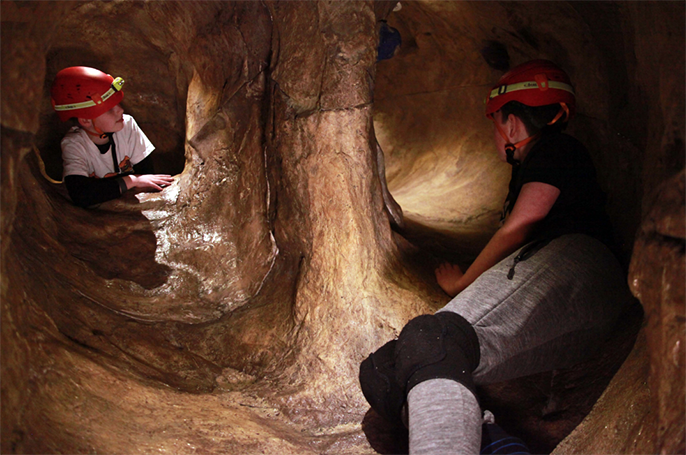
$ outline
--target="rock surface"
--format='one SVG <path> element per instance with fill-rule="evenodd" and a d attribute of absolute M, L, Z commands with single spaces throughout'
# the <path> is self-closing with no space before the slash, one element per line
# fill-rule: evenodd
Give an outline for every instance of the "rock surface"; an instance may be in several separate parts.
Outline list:
<path fill-rule="evenodd" d="M 442 258 L 468 264 L 495 229 L 509 170 L 494 157 L 491 127 L 483 115 L 483 95 L 506 68 L 531 58 L 550 58 L 569 70 L 581 102 L 571 132 L 590 146 L 615 221 L 632 290 L 645 309 L 645 321 L 631 352 L 641 315 L 629 315 L 601 356 L 573 369 L 494 385 L 481 392 L 505 427 L 525 438 L 536 451 L 562 453 L 684 453 L 684 238 L 684 4 L 679 2 L 406 2 L 361 2 L 7 1 L 2 3 L 1 305 L 2 453 L 397 453 L 407 450 L 405 434 L 390 432 L 366 404 L 357 384 L 358 362 L 400 330 L 409 318 L 439 309 L 448 299 L 433 282 L 433 265 Z M 52 179 L 60 179 L 59 139 L 66 129 L 52 113 L 48 89 L 57 70 L 70 65 L 90 65 L 127 79 L 124 105 L 156 146 L 155 167 L 176 175 L 176 183 L 159 194 L 128 195 L 89 211 L 72 206 L 63 187 L 41 177 L 41 161 Z M 403 43 L 394 58 L 376 63 L 377 28 L 382 18 L 401 32 Z M 401 224 L 378 174 L 377 139 L 384 153 L 387 185 L 405 217 Z"/>

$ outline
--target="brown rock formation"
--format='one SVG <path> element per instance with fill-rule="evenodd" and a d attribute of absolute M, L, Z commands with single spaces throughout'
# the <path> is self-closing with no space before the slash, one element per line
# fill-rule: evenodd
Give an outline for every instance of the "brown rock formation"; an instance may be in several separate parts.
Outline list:
<path fill-rule="evenodd" d="M 579 94 L 579 113 L 571 132 L 587 143 L 595 158 L 622 244 L 633 292 L 645 307 L 645 325 L 629 358 L 638 318 L 627 320 L 601 357 L 577 368 L 493 386 L 483 393 L 505 416 L 503 424 L 527 438 L 535 449 L 549 452 L 580 423 L 609 382 L 593 411 L 557 449 L 559 453 L 684 453 L 684 439 L 684 5 L 680 2 L 402 2 L 402 10 L 391 12 L 396 2 L 234 2 L 138 1 L 1 2 L 2 19 L 2 262 L 2 453 L 150 453 L 367 453 L 401 451 L 407 448 L 370 413 L 357 384 L 357 365 L 368 353 L 395 335 L 410 317 L 440 308 L 447 300 L 431 278 L 438 257 L 469 263 L 494 229 L 509 172 L 492 153 L 491 127 L 481 114 L 484 93 L 508 65 L 539 57 L 554 59 L 569 71 Z M 91 211 L 72 206 L 63 188 L 42 178 L 36 146 L 51 178 L 60 178 L 59 139 L 65 130 L 51 111 L 48 90 L 56 71 L 70 65 L 90 65 L 127 78 L 124 109 L 133 115 L 155 145 L 158 170 L 178 174 L 174 185 L 158 194 L 128 195 Z M 396 57 L 376 64 L 377 25 L 382 17 L 402 33 L 403 43 Z M 384 151 L 388 188 L 405 212 L 405 228 L 394 234 L 385 205 L 398 217 L 378 175 L 377 139 Z"/>

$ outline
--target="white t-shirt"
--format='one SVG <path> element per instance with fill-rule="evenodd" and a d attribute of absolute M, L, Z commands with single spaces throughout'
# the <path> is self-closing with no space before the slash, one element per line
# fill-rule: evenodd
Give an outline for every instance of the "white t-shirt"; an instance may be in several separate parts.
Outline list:
<path fill-rule="evenodd" d="M 113 163 L 111 146 L 106 153 L 102 154 L 86 132 L 78 127 L 72 127 L 61 142 L 63 163 L 63 176 L 74 175 L 102 178 L 116 175 Z M 124 126 L 122 130 L 113 134 L 116 149 L 117 160 L 121 173 L 133 172 L 133 165 L 138 163 L 148 156 L 154 149 L 153 145 L 139 127 L 131 115 L 123 114 Z"/>

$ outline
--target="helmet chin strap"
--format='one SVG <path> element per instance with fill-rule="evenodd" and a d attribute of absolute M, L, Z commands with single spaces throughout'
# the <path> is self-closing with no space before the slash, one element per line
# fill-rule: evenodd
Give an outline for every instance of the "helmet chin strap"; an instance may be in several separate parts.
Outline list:
<path fill-rule="evenodd" d="M 95 129 L 96 133 L 94 133 L 84 128 L 87 134 L 91 135 L 92 136 L 97 137 L 101 139 L 105 139 L 108 137 L 106 133 L 101 130 L 95 123 L 95 119 L 91 120 L 93 128 Z"/>
<path fill-rule="evenodd" d="M 510 142 L 504 131 L 495 119 L 491 113 L 488 117 L 492 120 L 498 132 L 506 142 L 505 149 L 507 162 L 514 166 L 522 163 L 514 158 L 514 154 L 517 148 L 520 148 L 529 143 L 539 138 L 541 134 L 541 131 L 514 144 Z M 547 125 L 552 125 L 561 120 L 565 122 L 569 120 L 570 114 L 569 109 L 566 103 L 560 102 L 560 109 L 557 114 Z"/>
<path fill-rule="evenodd" d="M 505 146 L 506 158 L 508 163 L 512 165 L 518 165 L 522 163 L 513 157 L 516 149 L 522 147 L 538 138 L 540 136 L 540 132 L 526 138 L 513 144 L 509 140 L 509 139 L 499 124 L 491 117 L 497 130 L 506 142 Z"/>
<path fill-rule="evenodd" d="M 520 161 L 515 159 L 514 157 L 514 153 L 516 149 L 515 145 L 511 143 L 507 143 L 505 146 L 506 158 L 507 162 L 511 165 L 515 166 L 520 164 Z"/>

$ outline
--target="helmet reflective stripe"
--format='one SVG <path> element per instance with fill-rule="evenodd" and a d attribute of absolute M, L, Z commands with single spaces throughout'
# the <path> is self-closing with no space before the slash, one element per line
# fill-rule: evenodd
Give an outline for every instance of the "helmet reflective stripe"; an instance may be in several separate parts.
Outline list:
<path fill-rule="evenodd" d="M 492 90 L 488 98 L 491 99 L 503 94 L 522 90 L 539 89 L 543 90 L 536 81 L 529 81 L 500 86 Z M 572 86 L 562 82 L 547 80 L 546 83 L 549 88 L 563 90 L 568 92 L 574 95 L 574 90 Z"/>
<path fill-rule="evenodd" d="M 509 102 L 515 101 L 528 106 L 533 107 L 555 104 L 565 103 L 568 108 L 570 118 L 574 115 L 576 106 L 576 98 L 572 84 L 567 73 L 551 61 L 538 59 L 523 63 L 504 74 L 488 93 L 485 115 L 489 116 L 500 109 Z"/>
<path fill-rule="evenodd" d="M 122 89 L 125 82 L 123 78 L 117 76 L 112 83 L 110 88 L 105 92 L 97 102 L 92 100 L 87 101 L 78 103 L 67 104 L 59 105 L 54 105 L 55 111 L 66 111 L 86 108 L 98 105 L 110 98 L 114 94 Z"/>
<path fill-rule="evenodd" d="M 97 105 L 94 101 L 90 100 L 85 102 L 72 104 L 62 105 L 54 105 L 54 109 L 57 111 L 66 111 L 80 109 Z"/>

